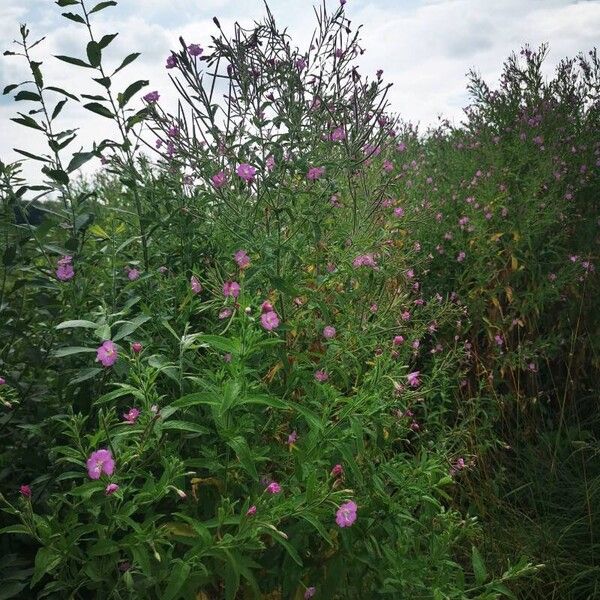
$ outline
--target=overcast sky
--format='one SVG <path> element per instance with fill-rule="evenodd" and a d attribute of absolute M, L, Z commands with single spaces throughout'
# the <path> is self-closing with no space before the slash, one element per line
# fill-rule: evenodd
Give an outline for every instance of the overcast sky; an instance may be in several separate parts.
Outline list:
<path fill-rule="evenodd" d="M 546 68 L 549 73 L 561 58 L 591 49 L 598 42 L 600 30 L 600 0 L 347 0 L 346 11 L 354 25 L 363 24 L 362 41 L 366 52 L 361 59 L 361 72 L 371 74 L 380 68 L 384 70 L 384 80 L 394 83 L 390 96 L 394 110 L 408 120 L 426 125 L 434 123 L 440 114 L 458 122 L 468 98 L 465 92 L 466 72 L 474 66 L 491 83 L 498 77 L 503 61 L 509 53 L 527 43 L 536 46 L 543 42 L 550 43 L 550 55 Z M 226 31 L 236 19 L 246 25 L 263 15 L 263 0 L 120 0 L 119 5 L 97 14 L 96 27 L 100 34 L 120 32 L 107 55 L 116 61 L 132 51 L 142 51 L 142 56 L 125 71 L 122 87 L 134 79 L 145 78 L 151 81 L 150 89 L 158 89 L 167 102 L 173 97 L 163 64 L 170 48 L 177 48 L 179 34 L 190 42 L 207 45 L 215 29 L 211 17 L 218 16 Z M 6 49 L 18 34 L 19 23 L 27 22 L 32 31 L 32 37 L 48 36 L 36 49 L 36 58 L 42 59 L 46 83 L 81 92 L 87 70 L 71 67 L 52 58 L 52 54 L 84 55 L 83 27 L 59 17 L 61 10 L 50 0 L 0 0 L 0 48 Z M 287 27 L 297 45 L 302 49 L 306 46 L 315 23 L 311 0 L 271 0 L 269 4 L 281 27 Z M 16 159 L 13 147 L 35 150 L 40 148 L 34 132 L 8 121 L 17 108 L 21 111 L 27 103 L 15 103 L 5 96 L 0 98 L 0 159 L 6 162 Z M 72 109 L 64 114 L 64 124 L 81 126 L 81 145 L 106 136 L 107 119 Z M 0 87 L 24 80 L 25 65 L 15 57 L 0 57 Z M 333 10 L 340 0 L 328 0 L 328 4 Z"/>

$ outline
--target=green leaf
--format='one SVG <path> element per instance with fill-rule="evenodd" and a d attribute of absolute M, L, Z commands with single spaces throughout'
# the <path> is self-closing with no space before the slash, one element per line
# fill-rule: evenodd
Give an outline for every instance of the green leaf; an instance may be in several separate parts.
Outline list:
<path fill-rule="evenodd" d="M 62 185 L 68 185 L 69 181 L 68 175 L 63 171 L 59 169 L 51 169 L 47 167 L 42 167 L 42 171 L 52 179 L 58 183 Z"/>
<path fill-rule="evenodd" d="M 474 545 L 472 548 L 472 564 L 476 582 L 479 586 L 483 584 L 487 578 L 487 571 L 485 565 L 481 556 L 479 552 Z"/>
<path fill-rule="evenodd" d="M 121 108 L 125 107 L 129 101 L 136 93 L 149 84 L 149 80 L 140 80 L 135 82 L 128 86 L 124 92 L 118 96 L 118 101 L 120 109 Z"/>
<path fill-rule="evenodd" d="M 124 68 L 139 57 L 141 53 L 132 53 L 125 58 L 121 64 L 113 73 L 113 75 L 115 74 Z"/>
<path fill-rule="evenodd" d="M 83 320 L 69 320 L 62 322 L 55 327 L 58 330 L 66 329 L 71 328 L 93 328 L 97 327 L 97 323 L 87 320 Z"/>
<path fill-rule="evenodd" d="M 27 151 L 15 148 L 12 150 L 27 157 L 31 159 L 36 160 L 43 162 L 50 163 L 51 159 L 47 157 L 39 156 L 36 155 Z"/>
<path fill-rule="evenodd" d="M 87 56 L 90 64 L 94 67 L 98 67 L 101 62 L 101 49 L 98 43 L 94 41 L 90 41 L 87 45 L 86 50 Z"/>
<path fill-rule="evenodd" d="M 98 350 L 92 348 L 82 347 L 66 347 L 60 348 L 55 350 L 51 355 L 55 358 L 60 358 L 76 354 L 85 353 L 94 353 Z"/>
<path fill-rule="evenodd" d="M 78 375 L 74 378 L 69 381 L 67 385 L 74 385 L 91 379 L 104 370 L 100 367 L 91 367 L 84 369 L 80 370 Z"/>
<path fill-rule="evenodd" d="M 187 408 L 193 406 L 205 404 L 210 405 L 217 405 L 221 403 L 221 401 L 214 393 L 208 392 L 196 392 L 181 397 L 170 405 L 170 406 L 178 408 Z"/>
<path fill-rule="evenodd" d="M 109 119 L 113 119 L 114 117 L 111 111 L 106 107 L 96 102 L 92 102 L 84 105 L 84 108 Z"/>
<path fill-rule="evenodd" d="M 239 341 L 216 335 L 207 335 L 209 334 L 199 336 L 198 340 L 218 350 L 229 353 L 235 354 L 239 354 L 241 349 Z"/>
<path fill-rule="evenodd" d="M 44 127 L 37 123 L 33 118 L 23 114 L 19 113 L 21 117 L 17 118 L 11 118 L 12 121 L 25 126 L 44 132 L 46 131 Z"/>
<path fill-rule="evenodd" d="M 180 593 L 189 576 L 191 569 L 190 564 L 177 559 L 171 562 L 173 566 L 165 589 L 161 596 L 161 600 L 173 600 L 180 597 Z"/>
<path fill-rule="evenodd" d="M 14 524 L 16 525 L 11 525 L 0 529 L 0 534 L 24 534 L 26 535 L 30 533 L 28 529 L 24 525 L 20 524 Z"/>
<path fill-rule="evenodd" d="M 105 556 L 119 551 L 119 547 L 117 543 L 109 539 L 104 539 L 99 541 L 88 549 L 88 553 L 92 556 Z"/>
<path fill-rule="evenodd" d="M 82 60 L 77 58 L 64 55 L 55 55 L 55 59 L 56 58 L 64 62 L 78 66 L 89 68 L 93 68 L 91 65 Z"/>
<path fill-rule="evenodd" d="M 114 0 L 108 0 L 101 2 L 92 8 L 89 12 L 89 14 L 95 13 L 100 11 L 108 7 L 113 6 L 117 6 L 117 2 Z"/>
<path fill-rule="evenodd" d="M 171 421 L 166 421 L 162 426 L 163 431 L 166 430 L 172 430 L 183 431 L 193 433 L 208 434 L 209 432 L 208 428 L 198 424 L 191 422 L 182 421 L 178 420 L 173 420 Z"/>
<path fill-rule="evenodd" d="M 44 89 L 47 91 L 51 90 L 52 91 L 63 94 L 68 97 L 76 101 L 79 101 L 78 97 L 75 95 L 61 88 L 52 86 L 49 86 Z"/>
<path fill-rule="evenodd" d="M 25 100 L 32 101 L 40 101 L 41 99 L 40 95 L 36 93 L 24 90 L 22 90 L 15 95 L 14 99 L 17 101 Z"/>
<path fill-rule="evenodd" d="M 57 0 L 56 4 L 60 7 L 65 7 L 79 4 L 79 0 Z"/>
<path fill-rule="evenodd" d="M 51 119 L 52 120 L 54 120 L 60 113 L 62 109 L 68 100 L 68 98 L 59 101 L 55 107 L 52 114 Z"/>
<path fill-rule="evenodd" d="M 19 84 L 10 84 L 5 87 L 3 91 L 3 95 L 5 95 L 9 93 L 21 85 L 23 85 L 23 83 Z"/>
<path fill-rule="evenodd" d="M 85 19 L 81 16 L 77 14 L 68 12 L 70 13 L 62 13 L 62 16 L 68 19 L 81 24 L 86 24 L 86 23 Z"/>
<path fill-rule="evenodd" d="M 30 582 L 30 586 L 32 589 L 35 585 L 42 577 L 56 568 L 61 561 L 61 556 L 55 549 L 48 547 L 41 547 L 36 554 L 34 571 Z"/>
<path fill-rule="evenodd" d="M 234 451 L 243 468 L 252 478 L 256 480 L 259 478 L 253 458 L 252 453 L 245 438 L 237 436 L 227 441 L 227 443 Z"/>
<path fill-rule="evenodd" d="M 74 154 L 66 170 L 70 173 L 80 168 L 84 164 L 94 157 L 94 153 L 90 152 L 79 152 Z"/>
<path fill-rule="evenodd" d="M 114 34 L 108 34 L 103 36 L 98 43 L 101 49 L 105 48 L 115 39 L 118 34 L 116 33 Z"/>
<path fill-rule="evenodd" d="M 132 320 L 132 321 L 124 323 L 119 329 L 113 338 L 113 341 L 117 341 L 131 334 L 139 328 L 139 327 L 150 319 L 150 316 L 144 315 L 140 315 Z"/>

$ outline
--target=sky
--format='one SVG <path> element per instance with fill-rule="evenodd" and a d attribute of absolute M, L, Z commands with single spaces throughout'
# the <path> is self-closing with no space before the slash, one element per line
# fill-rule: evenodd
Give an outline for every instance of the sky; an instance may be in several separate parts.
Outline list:
<path fill-rule="evenodd" d="M 420 123 L 423 130 L 441 116 L 458 124 L 467 103 L 466 72 L 473 67 L 492 85 L 499 76 L 504 58 L 527 43 L 534 47 L 545 41 L 551 46 L 546 71 L 549 76 L 560 59 L 591 49 L 597 43 L 600 30 L 600 0 L 347 0 L 345 9 L 354 26 L 362 24 L 362 46 L 367 50 L 360 60 L 360 72 L 371 75 L 383 68 L 385 81 L 393 83 L 390 93 L 391 108 L 406 120 Z M 150 79 L 149 89 L 158 89 L 167 107 L 176 98 L 163 63 L 171 48 L 177 48 L 180 34 L 188 42 L 207 46 L 216 29 L 211 19 L 217 15 L 225 31 L 231 31 L 234 21 L 247 26 L 264 15 L 264 0 L 120 0 L 118 6 L 98 13 L 95 26 L 99 34 L 119 32 L 106 57 L 114 62 L 134 51 L 142 51 L 142 56 L 127 69 L 114 87 L 121 89 L 135 79 Z M 94 88 L 82 83 L 87 77 L 86 70 L 68 66 L 52 57 L 58 53 L 84 57 L 85 41 L 83 27 L 59 16 L 62 11 L 52 0 L 0 0 L 0 49 L 10 49 L 20 23 L 28 23 L 33 40 L 46 34 L 46 39 L 35 50 L 35 59 L 44 61 L 42 68 L 47 83 L 78 92 L 94 93 Z M 16 110 L 23 110 L 27 103 L 15 103 L 7 96 L 0 96 L 0 161 L 11 162 L 19 157 L 12 149 L 16 147 L 35 152 L 44 147 L 35 132 L 10 122 Z M 296 45 L 303 50 L 307 47 L 315 22 L 311 0 L 270 0 L 269 5 L 280 27 L 287 27 Z M 84 147 L 107 136 L 108 120 L 72 106 L 60 115 L 64 127 L 80 126 L 80 145 Z M 16 57 L 0 57 L 0 87 L 26 79 L 26 65 Z M 339 0 L 325 0 L 331 9 L 337 8 Z"/>

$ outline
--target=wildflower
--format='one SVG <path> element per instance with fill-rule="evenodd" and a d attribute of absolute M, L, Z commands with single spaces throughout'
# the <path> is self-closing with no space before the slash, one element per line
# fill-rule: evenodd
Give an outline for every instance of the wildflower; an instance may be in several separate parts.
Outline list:
<path fill-rule="evenodd" d="M 190 284 L 192 292 L 196 294 L 200 294 L 201 293 L 203 288 L 199 280 L 196 276 L 191 276 L 190 280 Z"/>
<path fill-rule="evenodd" d="M 253 505 L 249 507 L 246 513 L 246 516 L 253 516 L 255 515 L 257 511 L 257 507 L 254 505 Z"/>
<path fill-rule="evenodd" d="M 406 310 L 401 313 L 401 319 L 404 321 L 409 321 L 411 317 L 410 312 L 407 310 Z"/>
<path fill-rule="evenodd" d="M 237 167 L 236 172 L 239 177 L 248 183 L 250 183 L 253 181 L 256 174 L 256 168 L 251 165 L 246 163 L 242 163 Z"/>
<path fill-rule="evenodd" d="M 295 62 L 296 67 L 300 72 L 304 70 L 306 68 L 306 64 L 307 64 L 304 58 L 300 57 Z"/>
<path fill-rule="evenodd" d="M 196 57 L 200 56 L 203 52 L 203 48 L 198 44 L 189 44 L 187 48 L 188 52 L 191 56 Z"/>
<path fill-rule="evenodd" d="M 408 384 L 412 387 L 417 387 L 419 386 L 421 382 L 419 377 L 420 375 L 420 371 L 416 371 L 408 374 L 407 377 Z"/>
<path fill-rule="evenodd" d="M 316 588 L 313 586 L 306 588 L 304 595 L 304 599 L 307 600 L 311 598 L 315 595 L 316 591 Z"/>
<path fill-rule="evenodd" d="M 377 268 L 377 264 L 373 254 L 368 254 L 364 255 L 360 255 L 355 258 L 352 265 L 356 268 L 363 266 L 366 266 L 372 268 Z"/>
<path fill-rule="evenodd" d="M 275 166 L 275 159 L 272 155 L 268 157 L 267 158 L 265 164 L 268 172 L 272 172 L 274 170 Z"/>
<path fill-rule="evenodd" d="M 158 91 L 153 91 L 143 96 L 143 99 L 149 104 L 158 102 L 160 96 Z"/>
<path fill-rule="evenodd" d="M 101 449 L 91 453 L 86 464 L 89 477 L 95 480 L 99 479 L 103 473 L 110 476 L 114 473 L 115 463 L 111 451 L 107 449 Z"/>
<path fill-rule="evenodd" d="M 376 303 L 372 303 L 369 309 L 371 313 L 376 313 L 378 310 L 378 304 Z"/>
<path fill-rule="evenodd" d="M 501 335 L 495 335 L 494 339 L 497 345 L 501 348 L 504 343 L 504 341 Z"/>
<path fill-rule="evenodd" d="M 171 54 L 171 55 L 167 57 L 166 62 L 165 69 L 170 69 L 174 68 L 177 64 L 177 57 L 173 54 Z"/>
<path fill-rule="evenodd" d="M 294 429 L 288 436 L 288 440 L 287 442 L 290 446 L 294 444 L 297 440 L 297 433 Z"/>
<path fill-rule="evenodd" d="M 317 370 L 314 374 L 314 378 L 319 382 L 323 382 L 327 381 L 329 377 L 326 371 L 322 370 Z"/>
<path fill-rule="evenodd" d="M 230 308 L 226 307 L 219 312 L 218 319 L 223 320 L 229 318 L 233 313 L 233 312 Z"/>
<path fill-rule="evenodd" d="M 331 470 L 330 474 L 334 477 L 340 477 L 344 474 L 344 470 L 342 465 L 340 464 L 336 464 Z"/>
<path fill-rule="evenodd" d="M 327 339 L 333 339 L 336 335 L 336 329 L 332 326 L 326 326 L 323 330 L 323 336 Z"/>
<path fill-rule="evenodd" d="M 223 284 L 223 295 L 226 297 L 230 297 L 237 298 L 239 295 L 241 289 L 239 283 L 232 281 L 228 281 Z"/>
<path fill-rule="evenodd" d="M 242 269 L 247 268 L 250 264 L 250 259 L 244 250 L 238 250 L 234 255 L 234 259 L 238 266 Z"/>
<path fill-rule="evenodd" d="M 211 177 L 211 181 L 214 187 L 218 189 L 222 188 L 223 187 L 227 184 L 227 176 L 225 172 L 223 171 L 219 171 L 219 172 L 215 174 Z"/>
<path fill-rule="evenodd" d="M 307 179 L 310 181 L 315 181 L 319 179 L 324 175 L 325 171 L 325 167 L 310 167 L 307 173 Z"/>
<path fill-rule="evenodd" d="M 339 527 L 343 528 L 352 526 L 356 520 L 357 516 L 357 504 L 353 501 L 348 501 L 340 506 L 336 513 L 336 522 Z"/>
<path fill-rule="evenodd" d="M 267 486 L 265 491 L 273 495 L 280 493 L 282 490 L 281 485 L 276 482 L 273 481 Z"/>
<path fill-rule="evenodd" d="M 72 257 L 67 255 L 60 258 L 57 262 L 56 277 L 61 281 L 67 281 L 73 278 L 75 274 L 72 264 Z"/>
<path fill-rule="evenodd" d="M 0 376 L 0 386 L 2 386 L 6 384 L 6 382 L 5 378 L 4 378 Z"/>
<path fill-rule="evenodd" d="M 264 313 L 274 311 L 274 308 L 272 304 L 268 301 L 264 301 L 261 305 L 261 312 Z"/>
<path fill-rule="evenodd" d="M 336 142 L 343 141 L 346 137 L 345 131 L 343 127 L 338 127 L 334 129 L 330 135 L 330 140 Z"/>
<path fill-rule="evenodd" d="M 24 484 L 20 486 L 19 490 L 22 496 L 26 498 L 30 499 L 32 495 L 32 491 L 30 486 L 26 484 Z"/>
<path fill-rule="evenodd" d="M 115 483 L 110 483 L 106 486 L 105 491 L 106 496 L 111 495 L 117 491 L 118 491 L 119 487 L 119 485 Z"/>
<path fill-rule="evenodd" d="M 405 341 L 403 336 L 401 335 L 397 335 L 393 338 L 392 342 L 394 346 L 398 346 L 403 344 L 404 342 Z"/>
<path fill-rule="evenodd" d="M 101 346 L 97 348 L 97 356 L 96 361 L 101 363 L 104 367 L 109 367 L 113 365 L 117 360 L 118 356 L 117 348 L 115 344 L 110 340 L 105 340 Z"/>
<path fill-rule="evenodd" d="M 123 414 L 123 420 L 130 424 L 134 424 L 137 420 L 140 414 L 140 410 L 134 407 L 130 408 L 128 412 Z"/>
<path fill-rule="evenodd" d="M 128 280 L 133 281 L 138 279 L 140 275 L 140 271 L 138 269 L 132 268 L 134 269 L 128 269 Z"/>
<path fill-rule="evenodd" d="M 131 345 L 131 349 L 135 354 L 139 354 L 142 350 L 143 347 L 141 343 L 139 342 L 133 342 Z"/>
<path fill-rule="evenodd" d="M 457 256 L 457 262 L 462 262 L 464 261 L 466 257 L 466 253 L 464 251 L 460 251 L 458 255 Z"/>
<path fill-rule="evenodd" d="M 277 313 L 274 311 L 264 312 L 261 316 L 261 325 L 265 330 L 270 331 L 278 327 L 280 323 Z"/>
<path fill-rule="evenodd" d="M 393 171 L 393 169 L 394 167 L 392 162 L 388 160 L 384 160 L 383 165 L 383 170 L 389 173 L 389 172 Z"/>
<path fill-rule="evenodd" d="M 403 217 L 405 213 L 404 209 L 402 207 L 398 207 L 394 209 L 394 216 L 395 216 L 399 218 Z"/>

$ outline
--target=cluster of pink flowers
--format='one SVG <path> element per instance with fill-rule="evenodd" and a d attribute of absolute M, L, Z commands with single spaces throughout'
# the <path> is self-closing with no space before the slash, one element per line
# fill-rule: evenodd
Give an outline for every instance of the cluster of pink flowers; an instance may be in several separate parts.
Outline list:
<path fill-rule="evenodd" d="M 247 183 L 253 182 L 256 174 L 257 169 L 251 165 L 247 163 L 242 163 L 237 167 L 236 172 L 239 177 Z"/>
<path fill-rule="evenodd" d="M 315 181 L 319 179 L 324 175 L 325 171 L 325 167 L 310 167 L 307 173 L 307 179 L 310 181 Z"/>
<path fill-rule="evenodd" d="M 247 268 L 250 264 L 250 259 L 248 255 L 247 255 L 245 251 L 240 249 L 234 255 L 234 259 L 239 268 L 243 269 Z"/>
<path fill-rule="evenodd" d="M 361 255 L 357 256 L 353 261 L 353 266 L 356 268 L 364 266 L 371 268 L 376 269 L 378 266 L 373 254 L 369 253 L 370 254 Z"/>
<path fill-rule="evenodd" d="M 56 277 L 61 281 L 68 281 L 74 277 L 75 273 L 72 264 L 72 257 L 67 255 L 60 258 L 57 262 Z"/>
<path fill-rule="evenodd" d="M 273 307 L 271 303 L 265 300 L 261 306 L 261 324 L 264 329 L 268 331 L 271 331 L 279 326 L 280 323 L 279 318 Z"/>

